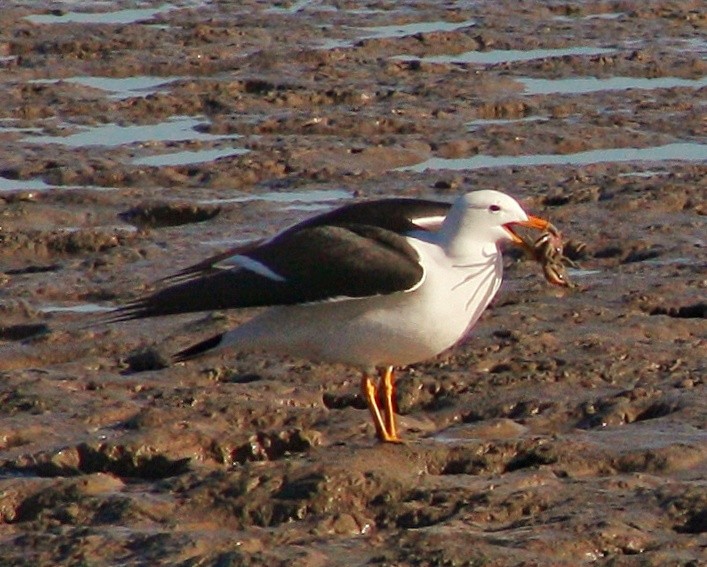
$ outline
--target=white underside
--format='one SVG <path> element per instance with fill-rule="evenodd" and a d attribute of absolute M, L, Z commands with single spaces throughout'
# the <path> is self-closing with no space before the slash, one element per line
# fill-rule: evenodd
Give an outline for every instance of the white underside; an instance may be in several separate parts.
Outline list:
<path fill-rule="evenodd" d="M 238 350 L 265 350 L 320 361 L 344 363 L 367 370 L 382 366 L 403 366 L 434 357 L 460 340 L 478 319 L 498 290 L 502 277 L 502 263 L 500 253 L 494 243 L 489 243 L 471 257 L 449 258 L 436 244 L 409 239 L 420 254 L 422 263 L 426 270 L 424 282 L 412 291 L 358 299 L 349 299 L 303 305 L 271 308 L 225 335 L 220 347 L 232 347 Z"/>

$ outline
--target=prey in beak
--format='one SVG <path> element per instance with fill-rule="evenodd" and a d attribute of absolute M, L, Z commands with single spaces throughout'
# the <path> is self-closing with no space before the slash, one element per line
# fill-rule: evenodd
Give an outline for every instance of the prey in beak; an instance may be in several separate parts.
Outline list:
<path fill-rule="evenodd" d="M 559 235 L 559 231 L 548 221 L 528 214 L 528 220 L 526 221 L 508 223 L 503 226 L 508 233 L 510 234 L 512 242 L 522 247 L 529 252 L 534 255 L 534 249 L 533 245 L 517 234 L 514 229 L 517 226 L 530 228 L 548 232 L 554 235 Z"/>
<path fill-rule="evenodd" d="M 511 237 L 512 242 L 524 248 L 531 256 L 535 260 L 541 264 L 545 278 L 551 284 L 564 287 L 573 287 L 567 276 L 565 265 L 576 265 L 570 260 L 564 256 L 562 235 L 557 228 L 546 220 L 533 216 L 529 216 L 527 221 L 517 222 L 505 224 L 504 227 Z M 525 239 L 514 231 L 515 226 L 519 226 L 541 230 L 541 235 L 535 240 Z"/>

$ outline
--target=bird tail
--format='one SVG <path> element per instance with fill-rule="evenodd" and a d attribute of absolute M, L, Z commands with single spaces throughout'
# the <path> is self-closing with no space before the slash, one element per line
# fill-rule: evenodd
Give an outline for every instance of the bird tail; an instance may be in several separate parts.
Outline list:
<path fill-rule="evenodd" d="M 174 362 L 183 362 L 197 357 L 209 351 L 219 348 L 220 346 L 224 346 L 223 343 L 225 333 L 220 333 L 193 345 L 175 354 L 172 358 Z"/>

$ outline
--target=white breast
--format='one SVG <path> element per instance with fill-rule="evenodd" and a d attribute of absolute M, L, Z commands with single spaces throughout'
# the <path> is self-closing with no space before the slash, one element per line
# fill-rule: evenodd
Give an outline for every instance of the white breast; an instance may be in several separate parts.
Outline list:
<path fill-rule="evenodd" d="M 367 369 L 379 366 L 402 366 L 432 358 L 457 342 L 476 321 L 498 290 L 502 274 L 501 258 L 494 244 L 473 258 L 449 259 L 436 244 L 414 241 L 426 270 L 424 281 L 412 291 L 350 300 L 272 308 L 227 334 L 226 341 L 240 349 L 263 349 L 323 361 L 343 363 Z"/>

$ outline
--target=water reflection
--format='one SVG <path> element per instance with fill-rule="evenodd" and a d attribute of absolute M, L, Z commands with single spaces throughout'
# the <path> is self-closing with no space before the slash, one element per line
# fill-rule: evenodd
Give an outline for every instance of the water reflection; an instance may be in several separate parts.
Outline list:
<path fill-rule="evenodd" d="M 37 190 L 44 190 L 52 188 L 53 186 L 46 183 L 40 178 L 24 180 L 10 179 L 0 176 L 0 191 Z"/>
<path fill-rule="evenodd" d="M 55 305 L 51 304 L 47 305 L 41 305 L 36 307 L 37 311 L 44 313 L 100 313 L 112 311 L 114 308 L 91 303 L 81 303 L 83 304 L 69 305 Z"/>
<path fill-rule="evenodd" d="M 379 26 L 360 28 L 356 28 L 359 33 L 356 40 L 367 39 L 380 39 L 405 37 L 418 34 L 448 31 L 453 31 L 476 25 L 476 20 L 471 19 L 460 22 L 434 21 L 415 22 L 407 24 L 399 24 Z"/>
<path fill-rule="evenodd" d="M 349 199 L 353 196 L 350 191 L 338 189 L 320 190 L 303 191 L 281 192 L 268 192 L 253 194 L 249 194 L 236 197 L 217 199 L 208 199 L 195 201 L 198 203 L 207 205 L 259 201 L 289 204 L 296 203 L 314 204 L 323 202 Z"/>
<path fill-rule="evenodd" d="M 186 79 L 189 77 L 181 76 L 163 76 L 165 77 L 142 75 L 120 78 L 92 76 L 77 76 L 60 79 L 40 79 L 28 81 L 29 83 L 38 84 L 53 84 L 61 81 L 77 84 L 110 92 L 110 97 L 118 100 L 137 96 L 145 96 L 155 93 L 159 87 L 166 86 L 178 80 Z"/>
<path fill-rule="evenodd" d="M 190 150 L 178 152 L 148 156 L 133 159 L 132 163 L 136 165 L 161 166 L 172 166 L 185 165 L 208 162 L 220 158 L 242 155 L 251 151 L 244 148 L 213 148 L 215 149 L 195 150 Z"/>
<path fill-rule="evenodd" d="M 411 171 L 420 172 L 430 169 L 462 170 L 512 166 L 565 165 L 585 165 L 608 162 L 649 161 L 679 160 L 684 161 L 707 161 L 707 145 L 695 143 L 675 143 L 661 146 L 644 148 L 619 148 L 592 150 L 570 154 L 530 154 L 515 156 L 494 156 L 481 154 L 468 157 L 451 159 L 434 157 L 415 165 L 397 169 L 401 171 Z"/>
<path fill-rule="evenodd" d="M 412 35 L 447 31 L 453 31 L 476 25 L 476 20 L 471 19 L 460 22 L 449 22 L 440 20 L 416 22 L 405 24 L 399 24 L 379 26 L 348 28 L 356 33 L 354 39 L 327 39 L 319 46 L 323 49 L 329 49 L 350 47 L 359 41 L 367 39 L 386 39 L 407 37 Z"/>
<path fill-rule="evenodd" d="M 105 12 L 82 12 L 70 11 L 59 14 L 43 14 L 26 16 L 26 20 L 36 24 L 84 23 L 103 24 L 128 24 L 150 19 L 159 14 L 169 12 L 177 7 L 170 4 L 164 4 L 156 8 L 146 8 L 128 9 Z"/>
<path fill-rule="evenodd" d="M 548 49 L 508 50 L 470 51 L 455 55 L 444 55 L 425 57 L 421 61 L 432 63 L 470 63 L 487 65 L 516 62 L 529 61 L 537 59 L 553 58 L 576 55 L 588 56 L 613 53 L 614 49 L 594 47 L 567 47 L 569 48 Z"/>
<path fill-rule="evenodd" d="M 196 140 L 209 141 L 240 138 L 240 135 L 216 135 L 199 131 L 195 128 L 207 125 L 200 117 L 178 116 L 161 123 L 149 125 L 135 125 L 123 126 L 116 124 L 108 124 L 92 127 L 67 136 L 29 136 L 22 141 L 35 144 L 58 144 L 71 147 L 92 146 L 104 146 L 113 147 L 140 142 L 191 141 Z"/>
<path fill-rule="evenodd" d="M 525 94 L 531 95 L 544 94 L 573 94 L 588 93 L 600 91 L 638 89 L 645 90 L 680 87 L 701 88 L 707 86 L 707 76 L 699 79 L 686 79 L 674 77 L 647 78 L 637 77 L 611 77 L 607 78 L 585 77 L 569 77 L 571 78 L 557 79 L 520 78 L 516 79 L 525 86 Z"/>

